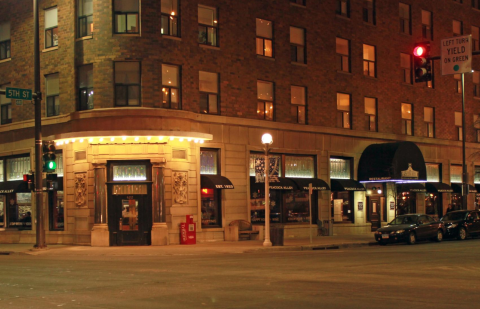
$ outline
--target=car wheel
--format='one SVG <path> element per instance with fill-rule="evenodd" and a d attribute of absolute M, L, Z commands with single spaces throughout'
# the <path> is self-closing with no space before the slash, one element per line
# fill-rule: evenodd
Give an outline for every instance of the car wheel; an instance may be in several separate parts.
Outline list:
<path fill-rule="evenodd" d="M 467 233 L 465 228 L 464 227 L 460 227 L 460 230 L 459 228 L 457 239 L 460 240 L 465 240 L 467 237 Z"/>
<path fill-rule="evenodd" d="M 414 232 L 410 232 L 408 237 L 407 242 L 410 246 L 411 245 L 415 244 L 416 240 L 416 236 Z"/>
<path fill-rule="evenodd" d="M 438 230 L 435 239 L 436 242 L 441 242 L 443 239 L 443 232 L 440 230 Z"/>

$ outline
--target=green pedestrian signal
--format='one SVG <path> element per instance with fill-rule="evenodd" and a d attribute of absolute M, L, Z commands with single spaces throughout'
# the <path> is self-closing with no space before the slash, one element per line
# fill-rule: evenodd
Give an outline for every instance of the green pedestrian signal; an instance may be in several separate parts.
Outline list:
<path fill-rule="evenodd" d="M 43 157 L 43 172 L 50 173 L 51 173 L 55 172 L 56 166 L 56 161 L 55 163 L 56 156 L 55 152 L 56 152 L 55 144 L 54 141 L 43 141 L 43 147 L 42 145 L 43 154 L 42 159 Z"/>

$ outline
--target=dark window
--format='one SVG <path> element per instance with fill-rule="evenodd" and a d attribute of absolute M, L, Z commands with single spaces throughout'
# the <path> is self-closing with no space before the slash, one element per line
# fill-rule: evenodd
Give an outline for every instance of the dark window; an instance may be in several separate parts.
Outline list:
<path fill-rule="evenodd" d="M 336 41 L 336 66 L 338 71 L 349 72 L 350 72 L 350 56 L 349 58 L 350 50 L 350 41 L 345 39 L 339 38 L 337 36 Z"/>
<path fill-rule="evenodd" d="M 463 35 L 463 21 L 453 20 L 452 24 L 453 32 L 453 36 L 459 36 Z"/>
<path fill-rule="evenodd" d="M 175 65 L 162 64 L 162 107 L 172 109 L 181 109 L 181 92 L 180 71 L 180 67 Z"/>
<path fill-rule="evenodd" d="M 79 110 L 89 110 L 94 108 L 94 102 L 93 79 L 93 64 L 88 65 L 80 66 L 78 71 L 79 93 Z"/>
<path fill-rule="evenodd" d="M 290 27 L 290 35 L 291 57 L 291 61 L 293 62 L 302 63 L 306 63 L 305 44 L 305 29 L 294 27 Z"/>
<path fill-rule="evenodd" d="M 78 0 L 78 6 L 77 10 L 78 18 L 78 37 L 92 36 L 93 26 L 93 0 Z"/>
<path fill-rule="evenodd" d="M 480 0 L 472 0 L 472 7 L 476 9 L 480 10 Z"/>
<path fill-rule="evenodd" d="M 204 188 L 202 183 L 201 194 L 201 215 L 202 213 L 201 223 L 203 228 L 216 227 L 221 227 L 221 189 Z M 219 162 L 219 151 L 216 149 L 201 149 L 200 152 L 201 174 L 208 175 L 220 175 Z"/>
<path fill-rule="evenodd" d="M 473 82 L 474 92 L 473 90 L 474 97 L 479 98 L 480 98 L 480 72 L 478 71 L 474 72 L 473 73 Z"/>
<path fill-rule="evenodd" d="M 51 231 L 64 231 L 64 198 L 63 191 L 58 191 L 54 190 L 48 192 L 49 209 L 49 226 Z"/>
<path fill-rule="evenodd" d="M 2 60 L 7 59 L 11 57 L 11 45 L 10 26 L 10 22 L 8 22 L 0 24 L 0 60 Z"/>
<path fill-rule="evenodd" d="M 46 89 L 46 107 L 47 117 L 60 115 L 60 111 L 59 88 L 59 73 L 54 74 L 50 74 L 45 77 Z"/>
<path fill-rule="evenodd" d="M 290 3 L 292 3 L 304 6 L 306 5 L 306 0 L 290 0 Z"/>
<path fill-rule="evenodd" d="M 199 5 L 198 10 L 199 35 L 198 40 L 199 44 L 202 44 L 214 46 L 218 46 L 218 28 L 217 11 L 215 8 L 203 6 Z"/>
<path fill-rule="evenodd" d="M 472 26 L 472 47 L 473 51 L 479 51 L 480 49 L 480 34 L 479 27 Z"/>
<path fill-rule="evenodd" d="M 363 5 L 363 21 L 374 25 L 376 24 L 376 11 L 375 0 L 364 0 Z"/>
<path fill-rule="evenodd" d="M 12 122 L 12 113 L 11 106 L 12 106 L 10 98 L 6 98 L 6 95 L 0 95 L 0 101 L 1 111 L 0 109 L 1 115 L 1 124 L 7 124 Z M 10 84 L 7 84 L 0 86 L 1 91 L 6 89 L 6 87 L 10 87 Z"/>
<path fill-rule="evenodd" d="M 435 129 L 435 119 L 434 108 L 432 107 L 424 107 L 424 114 L 425 132 L 425 136 L 427 137 L 431 137 L 431 138 L 435 137 L 434 131 Z"/>
<path fill-rule="evenodd" d="M 407 34 L 411 34 L 411 18 L 410 5 L 409 5 L 403 3 L 399 3 L 399 8 L 400 28 L 400 32 L 403 33 Z"/>
<path fill-rule="evenodd" d="M 433 40 L 433 29 L 432 12 L 424 10 L 421 11 L 422 15 L 422 38 L 426 40 Z"/>
<path fill-rule="evenodd" d="M 273 48 L 273 22 L 266 20 L 256 18 L 256 54 L 261 55 L 267 57 L 274 57 Z"/>
<path fill-rule="evenodd" d="M 350 0 L 337 0 L 336 3 L 336 14 L 339 15 L 347 17 L 350 17 Z"/>
<path fill-rule="evenodd" d="M 219 114 L 218 85 L 218 74 L 216 73 L 205 72 L 199 71 L 199 79 L 200 101 L 200 113 Z"/>
<path fill-rule="evenodd" d="M 413 83 L 412 82 L 412 77 L 411 62 L 411 58 L 410 54 L 406 54 L 402 53 L 400 54 L 401 66 L 402 82 L 409 84 Z"/>
<path fill-rule="evenodd" d="M 161 0 L 161 34 L 173 36 L 178 37 L 180 36 L 179 25 L 179 5 L 178 0 Z"/>
<path fill-rule="evenodd" d="M 140 62 L 115 62 L 115 106 L 140 106 L 141 102 L 140 96 L 141 98 L 140 69 Z"/>
<path fill-rule="evenodd" d="M 46 9 L 45 12 L 45 48 L 49 48 L 51 47 L 58 46 L 58 24 L 57 19 L 58 21 L 57 12 L 57 7 L 52 7 L 54 8 Z"/>
<path fill-rule="evenodd" d="M 365 109 L 366 120 L 367 126 L 367 130 L 372 131 L 377 131 L 377 100 L 378 99 L 374 98 L 365 97 L 364 99 Z"/>
<path fill-rule="evenodd" d="M 114 29 L 115 33 L 120 34 L 120 33 L 137 34 L 140 32 L 139 25 L 139 4 L 138 0 L 114 0 Z"/>

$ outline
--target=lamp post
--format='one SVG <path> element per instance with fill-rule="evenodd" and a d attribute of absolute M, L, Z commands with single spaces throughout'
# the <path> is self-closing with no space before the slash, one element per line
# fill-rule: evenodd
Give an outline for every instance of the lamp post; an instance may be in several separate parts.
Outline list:
<path fill-rule="evenodd" d="M 262 144 L 264 144 L 265 158 L 265 234 L 265 238 L 263 246 L 272 246 L 270 238 L 270 214 L 269 191 L 269 145 L 273 144 L 272 134 L 266 133 L 262 135 Z"/>

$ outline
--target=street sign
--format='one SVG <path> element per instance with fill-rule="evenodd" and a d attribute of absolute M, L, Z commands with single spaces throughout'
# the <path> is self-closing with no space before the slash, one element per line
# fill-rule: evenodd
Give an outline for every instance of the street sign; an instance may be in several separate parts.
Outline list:
<path fill-rule="evenodd" d="M 464 36 L 458 36 L 450 38 L 444 39 L 441 42 L 441 53 L 442 75 L 446 75 L 466 73 L 470 73 L 472 69 L 471 67 L 472 61 L 472 35 L 466 35 Z"/>
<path fill-rule="evenodd" d="M 32 90 L 29 89 L 15 88 L 6 87 L 6 98 L 16 99 L 21 100 L 32 100 Z"/>

